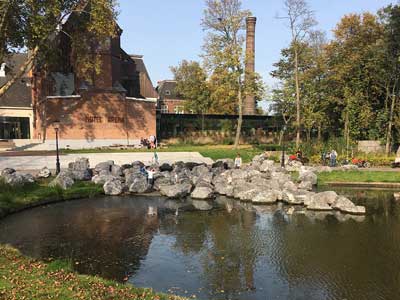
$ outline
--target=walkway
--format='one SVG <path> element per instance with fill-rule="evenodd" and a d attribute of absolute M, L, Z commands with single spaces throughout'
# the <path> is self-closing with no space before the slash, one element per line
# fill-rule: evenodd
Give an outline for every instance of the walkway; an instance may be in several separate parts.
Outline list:
<path fill-rule="evenodd" d="M 76 158 L 83 157 L 89 158 L 90 164 L 93 168 L 97 164 L 108 160 L 112 160 L 119 165 L 131 163 L 135 161 L 141 161 L 150 165 L 153 157 L 153 153 L 147 153 L 133 152 L 131 153 L 107 153 L 85 154 L 69 154 L 60 156 L 61 169 L 67 168 L 69 163 L 75 161 Z M 41 156 L 0 156 L 0 170 L 6 168 L 13 168 L 20 171 L 30 171 L 39 170 L 46 166 L 51 169 L 55 169 L 56 157 L 55 155 L 43 155 Z M 158 152 L 159 163 L 173 163 L 178 161 L 189 162 L 205 163 L 209 164 L 214 163 L 212 159 L 203 156 L 197 152 Z"/>

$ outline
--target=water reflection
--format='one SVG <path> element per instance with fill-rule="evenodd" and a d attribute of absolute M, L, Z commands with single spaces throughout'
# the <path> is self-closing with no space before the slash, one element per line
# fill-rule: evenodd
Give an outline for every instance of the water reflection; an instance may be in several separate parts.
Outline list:
<path fill-rule="evenodd" d="M 174 201 L 157 198 L 104 198 L 58 204 L 28 211 L 10 217 L 0 222 L 0 242 L 13 244 L 26 254 L 40 258 L 70 258 L 79 272 L 93 274 L 122 281 L 126 278 L 137 286 L 150 286 L 159 291 L 176 293 L 186 296 L 196 295 L 200 299 L 394 299 L 400 294 L 400 206 L 393 203 L 391 191 L 376 191 L 340 190 L 355 202 L 366 205 L 368 209 L 368 216 L 353 216 L 332 212 L 310 212 L 299 206 L 290 207 L 281 204 L 269 206 L 254 206 L 250 203 L 242 203 L 224 197 L 218 198 L 215 204 L 186 201 Z M 158 214 L 149 214 L 149 207 Z M 216 209 L 208 210 L 212 204 Z M 195 207 L 205 209 L 199 212 Z"/>

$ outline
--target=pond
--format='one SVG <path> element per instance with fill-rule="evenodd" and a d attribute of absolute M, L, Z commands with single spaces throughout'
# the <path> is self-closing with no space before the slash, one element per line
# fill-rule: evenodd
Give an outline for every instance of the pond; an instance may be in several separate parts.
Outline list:
<path fill-rule="evenodd" d="M 400 292 L 400 203 L 396 204 L 393 199 L 393 191 L 375 190 L 340 189 L 340 193 L 349 196 L 353 201 L 367 206 L 368 216 L 333 215 L 325 213 L 309 213 L 298 207 L 293 215 L 287 215 L 288 206 L 281 205 L 267 206 L 255 206 L 223 198 L 218 198 L 218 207 L 210 211 L 193 210 L 191 205 L 155 197 L 99 198 L 55 204 L 22 212 L 0 221 L 0 243 L 11 244 L 27 255 L 43 259 L 53 258 L 70 260 L 78 272 L 99 275 L 103 277 L 128 282 L 141 287 L 151 287 L 160 292 L 170 293 L 207 300 L 228 299 L 248 300 L 283 299 L 398 299 Z M 158 207 L 158 216 L 147 215 L 149 206 Z"/>

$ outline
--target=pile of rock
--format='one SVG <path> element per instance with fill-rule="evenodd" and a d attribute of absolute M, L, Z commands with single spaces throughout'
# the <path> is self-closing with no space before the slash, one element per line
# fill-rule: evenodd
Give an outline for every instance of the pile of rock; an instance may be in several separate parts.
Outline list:
<path fill-rule="evenodd" d="M 34 183 L 35 182 L 35 178 L 30 174 L 28 174 L 20 173 L 15 170 L 11 168 L 6 168 L 2 170 L 1 175 L 0 177 L 3 179 L 5 183 L 10 185 L 13 186 L 22 186 L 30 183 Z"/>
<path fill-rule="evenodd" d="M 313 188 L 317 183 L 317 175 L 318 169 L 298 165 L 294 166 L 299 172 L 299 178 L 295 181 L 287 170 L 276 166 L 274 162 L 261 155 L 254 157 L 251 163 L 240 169 L 234 169 L 234 164 L 232 159 L 219 160 L 211 165 L 178 162 L 173 164 L 163 164 L 159 166 L 151 166 L 157 171 L 154 176 L 154 184 L 150 185 L 143 170 L 144 164 L 138 161 L 120 166 L 111 161 L 99 163 L 91 170 L 88 158 L 80 158 L 69 164 L 68 169 L 60 173 L 51 184 L 66 189 L 70 187 L 78 180 L 90 180 L 96 184 L 102 184 L 105 195 L 119 195 L 128 193 L 135 194 L 143 194 L 155 191 L 168 198 L 182 198 L 190 196 L 192 200 L 212 200 L 218 195 L 223 195 L 232 198 L 257 204 L 272 204 L 280 201 L 292 205 L 304 205 L 309 211 L 328 211 L 337 210 L 344 213 L 357 214 L 365 214 L 365 207 L 357 206 L 348 199 L 333 192 L 327 192 L 317 193 L 313 192 Z M 11 176 L 9 182 L 17 181 L 18 176 L 5 174 Z M 44 175 L 47 175 L 47 171 L 43 170 Z"/>

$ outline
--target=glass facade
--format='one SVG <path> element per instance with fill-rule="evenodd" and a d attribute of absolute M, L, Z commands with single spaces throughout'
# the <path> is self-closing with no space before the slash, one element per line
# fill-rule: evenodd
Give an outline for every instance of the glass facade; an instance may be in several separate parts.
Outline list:
<path fill-rule="evenodd" d="M 8 140 L 13 139 L 30 139 L 30 122 L 28 117 L 0 117 L 0 139 Z"/>

